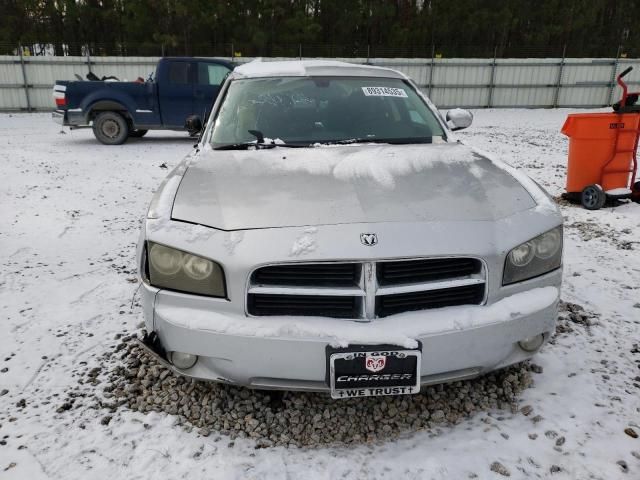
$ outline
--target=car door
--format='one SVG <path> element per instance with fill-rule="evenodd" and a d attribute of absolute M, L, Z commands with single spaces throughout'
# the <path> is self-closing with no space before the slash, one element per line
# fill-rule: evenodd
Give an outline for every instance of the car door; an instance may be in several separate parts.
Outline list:
<path fill-rule="evenodd" d="M 197 79 L 194 91 L 194 113 L 202 118 L 204 123 L 211 110 L 213 103 L 219 92 L 221 86 L 223 82 L 230 70 L 226 65 L 213 62 L 201 61 L 197 63 Z"/>
<path fill-rule="evenodd" d="M 167 67 L 167 73 L 164 81 L 159 85 L 160 89 L 159 98 L 163 124 L 165 127 L 176 128 L 183 128 L 187 117 L 193 114 L 194 110 L 194 93 L 195 67 L 195 62 L 187 60 L 172 60 Z"/>

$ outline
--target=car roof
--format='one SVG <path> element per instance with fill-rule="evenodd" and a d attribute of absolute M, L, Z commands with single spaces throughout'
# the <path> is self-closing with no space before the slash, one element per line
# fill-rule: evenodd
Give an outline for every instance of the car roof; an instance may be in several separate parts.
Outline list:
<path fill-rule="evenodd" d="M 267 61 L 255 60 L 236 67 L 232 74 L 232 78 L 247 78 L 307 76 L 352 76 L 375 77 L 406 79 L 404 74 L 392 69 L 367 65 L 362 65 L 336 61 L 316 60 L 288 61 Z"/>

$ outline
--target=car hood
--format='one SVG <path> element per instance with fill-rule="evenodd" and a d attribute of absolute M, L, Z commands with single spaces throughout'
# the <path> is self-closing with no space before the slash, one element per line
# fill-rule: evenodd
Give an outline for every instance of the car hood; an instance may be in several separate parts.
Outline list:
<path fill-rule="evenodd" d="M 398 145 L 375 145 L 327 146 L 295 149 L 278 147 L 272 149 L 219 151 L 206 150 L 198 154 L 183 176 L 174 201 L 171 218 L 225 230 L 235 230 L 351 223 L 405 222 L 420 221 L 485 221 L 503 218 L 537 206 L 533 197 L 514 176 L 504 168 L 468 147 L 460 144 Z"/>

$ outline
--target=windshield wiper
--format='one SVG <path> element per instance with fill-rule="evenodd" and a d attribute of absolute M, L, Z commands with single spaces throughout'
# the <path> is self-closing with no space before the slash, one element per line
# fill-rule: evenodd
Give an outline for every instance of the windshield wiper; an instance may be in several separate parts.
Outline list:
<path fill-rule="evenodd" d="M 306 148 L 310 146 L 306 144 L 299 144 L 277 143 L 258 143 L 254 141 L 248 142 L 240 142 L 238 143 L 221 145 L 213 148 L 213 150 L 247 150 L 251 148 L 260 149 L 270 149 L 278 147 L 289 148 Z"/>
<path fill-rule="evenodd" d="M 294 148 L 304 148 L 310 146 L 306 144 L 289 144 L 282 142 L 275 143 L 277 141 L 271 140 L 265 141 L 264 134 L 258 130 L 247 130 L 250 134 L 256 137 L 256 141 L 242 142 L 232 144 L 222 145 L 214 148 L 214 150 L 246 150 L 252 147 L 259 149 L 268 149 L 277 147 Z"/>
<path fill-rule="evenodd" d="M 287 143 L 281 142 L 277 143 L 273 140 L 264 138 L 262 132 L 255 130 L 249 130 L 249 133 L 257 137 L 255 141 L 242 142 L 217 146 L 213 150 L 247 150 L 251 148 L 260 149 L 269 149 L 277 147 L 292 148 L 305 148 L 326 145 L 339 145 L 362 144 L 370 143 L 398 145 L 413 144 L 428 144 L 432 143 L 432 137 L 416 137 L 394 138 L 358 137 L 347 139 L 338 140 L 310 141 L 302 143 Z"/>
<path fill-rule="evenodd" d="M 260 131 L 251 129 L 247 132 L 256 137 L 258 143 L 262 144 L 265 143 L 265 139 L 264 134 Z"/>
<path fill-rule="evenodd" d="M 388 138 L 362 137 L 360 138 L 355 138 L 339 140 L 323 141 L 317 143 L 328 145 L 345 145 L 361 143 L 380 143 L 397 145 L 410 144 L 419 144 L 432 143 L 432 137 L 418 137 L 396 138 Z"/>

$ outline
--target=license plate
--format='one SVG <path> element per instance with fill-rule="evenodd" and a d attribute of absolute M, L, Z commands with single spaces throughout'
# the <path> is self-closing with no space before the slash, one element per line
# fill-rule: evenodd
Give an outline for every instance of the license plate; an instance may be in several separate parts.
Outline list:
<path fill-rule="evenodd" d="M 327 379 L 330 389 L 331 397 L 335 399 L 372 396 L 415 394 L 420 392 L 421 344 L 415 349 L 408 349 L 397 346 L 387 345 L 353 345 L 346 348 L 337 348 L 327 347 Z"/>

